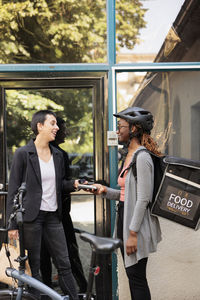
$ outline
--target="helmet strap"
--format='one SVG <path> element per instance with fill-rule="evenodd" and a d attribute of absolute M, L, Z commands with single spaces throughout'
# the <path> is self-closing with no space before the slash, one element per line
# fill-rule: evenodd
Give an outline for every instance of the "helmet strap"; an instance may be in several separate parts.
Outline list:
<path fill-rule="evenodd" d="M 140 142 L 141 144 L 141 140 L 142 138 L 143 132 L 141 132 L 141 130 L 136 127 L 136 130 L 134 132 L 130 129 L 132 128 L 130 128 L 129 136 L 128 147 L 130 143 L 133 138 L 137 138 Z"/>

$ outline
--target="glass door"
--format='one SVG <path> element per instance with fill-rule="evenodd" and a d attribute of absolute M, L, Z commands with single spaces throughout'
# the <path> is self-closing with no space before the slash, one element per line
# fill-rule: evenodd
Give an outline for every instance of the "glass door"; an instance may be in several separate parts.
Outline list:
<path fill-rule="evenodd" d="M 5 209 L 6 193 L 7 195 L 6 188 L 6 160 L 5 145 L 4 140 L 5 142 L 5 108 L 4 101 L 2 101 L 2 96 L 0 99 L 0 158 L 1 156 L 0 163 L 0 227 L 4 227 L 5 225 Z M 2 242 L 3 242 L 5 238 L 5 233 L 4 235 L 1 231 L 0 238 L 0 246 Z"/>
<path fill-rule="evenodd" d="M 107 125 L 105 107 L 107 107 L 104 96 L 104 76 L 96 76 L 98 77 L 88 78 L 58 78 L 58 74 L 54 79 L 46 77 L 39 80 L 31 78 L 22 80 L 18 78 L 1 83 L 1 108 L 4 115 L 2 113 L 2 121 L 4 125 L 2 128 L 1 144 L 2 150 L 0 157 L 0 167 L 5 169 L 2 177 L 2 183 L 4 180 L 3 190 L 6 192 L 13 155 L 17 148 L 26 144 L 33 136 L 30 127 L 30 123 L 33 113 L 42 109 L 49 109 L 55 112 L 58 117 L 64 121 L 66 136 L 58 146 L 67 153 L 69 160 L 69 167 L 71 178 L 83 178 L 92 183 L 98 180 L 106 180 L 108 158 L 104 150 L 104 133 Z M 110 235 L 110 208 L 107 202 L 100 197 L 96 197 L 89 193 L 82 190 L 71 194 L 71 207 L 70 214 L 75 228 L 100 235 Z M 86 279 L 90 260 L 90 249 L 89 245 L 81 241 L 78 234 L 76 234 L 77 241 L 79 246 L 79 252 Z M 5 198 L 1 205 L 1 211 L 3 216 L 5 209 Z M 107 280 L 109 275 L 106 275 Z"/>
<path fill-rule="evenodd" d="M 42 109 L 49 109 L 55 112 L 57 116 L 65 125 L 65 132 L 59 142 L 59 147 L 65 151 L 68 155 L 69 161 L 69 171 L 72 179 L 83 178 L 92 182 L 95 180 L 94 161 L 93 126 L 93 94 L 92 88 L 86 88 L 56 88 L 52 89 L 48 88 L 26 89 L 5 89 L 6 110 L 7 153 L 8 165 L 7 171 L 8 179 L 13 156 L 16 149 L 27 144 L 30 139 L 34 137 L 30 128 L 30 123 L 33 113 Z M 72 194 L 72 198 L 71 213 L 75 226 L 88 231 L 94 234 L 94 196 L 86 192 L 80 191 Z"/>

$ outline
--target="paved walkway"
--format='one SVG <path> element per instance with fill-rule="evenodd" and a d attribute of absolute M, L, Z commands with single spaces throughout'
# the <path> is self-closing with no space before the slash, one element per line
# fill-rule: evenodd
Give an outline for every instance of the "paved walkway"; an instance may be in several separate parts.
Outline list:
<path fill-rule="evenodd" d="M 148 267 L 148 280 L 152 296 L 152 300 L 200 300 L 200 228 L 198 232 L 167 220 L 160 218 L 163 238 L 162 242 L 159 244 L 158 251 L 155 253 L 150 255 Z M 120 280 L 119 287 L 119 300 L 129 300 L 130 298 L 129 289 L 125 273 L 124 274 L 121 258 L 119 258 L 119 264 L 120 272 L 119 276 Z"/>

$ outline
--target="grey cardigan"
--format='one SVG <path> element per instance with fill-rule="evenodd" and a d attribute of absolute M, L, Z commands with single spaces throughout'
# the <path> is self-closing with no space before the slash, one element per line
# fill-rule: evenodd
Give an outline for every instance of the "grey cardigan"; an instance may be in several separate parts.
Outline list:
<path fill-rule="evenodd" d="M 148 203 L 152 200 L 153 187 L 154 177 L 154 166 L 150 154 L 144 151 L 138 153 L 136 165 L 137 171 L 137 183 L 133 175 L 132 169 L 129 169 L 126 176 L 125 185 L 124 219 L 123 229 L 124 249 L 124 257 L 125 267 L 128 267 L 137 263 L 142 258 L 148 257 L 149 253 L 157 251 L 157 245 L 161 240 L 161 232 L 159 222 L 157 217 L 151 216 L 149 208 L 147 208 Z M 137 251 L 129 256 L 127 256 L 126 251 L 126 243 L 129 236 L 129 229 L 138 233 L 138 238 Z M 108 188 L 107 193 L 103 195 L 108 199 L 113 200 L 120 200 L 120 190 Z M 140 146 L 133 155 L 133 157 L 138 150 L 142 148 L 146 149 L 142 146 Z"/>

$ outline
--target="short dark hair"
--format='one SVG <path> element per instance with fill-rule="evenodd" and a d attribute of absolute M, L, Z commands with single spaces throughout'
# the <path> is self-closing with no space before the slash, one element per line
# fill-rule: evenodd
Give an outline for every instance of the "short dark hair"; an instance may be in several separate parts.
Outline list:
<path fill-rule="evenodd" d="M 65 124 L 66 123 L 65 120 L 58 116 L 56 118 L 57 122 L 57 126 L 60 128 L 62 124 Z"/>
<path fill-rule="evenodd" d="M 56 114 L 53 112 L 49 110 L 40 110 L 33 114 L 31 124 L 31 128 L 32 130 L 36 136 L 38 135 L 37 124 L 39 123 L 44 124 L 47 115 L 53 115 L 56 119 Z"/>

